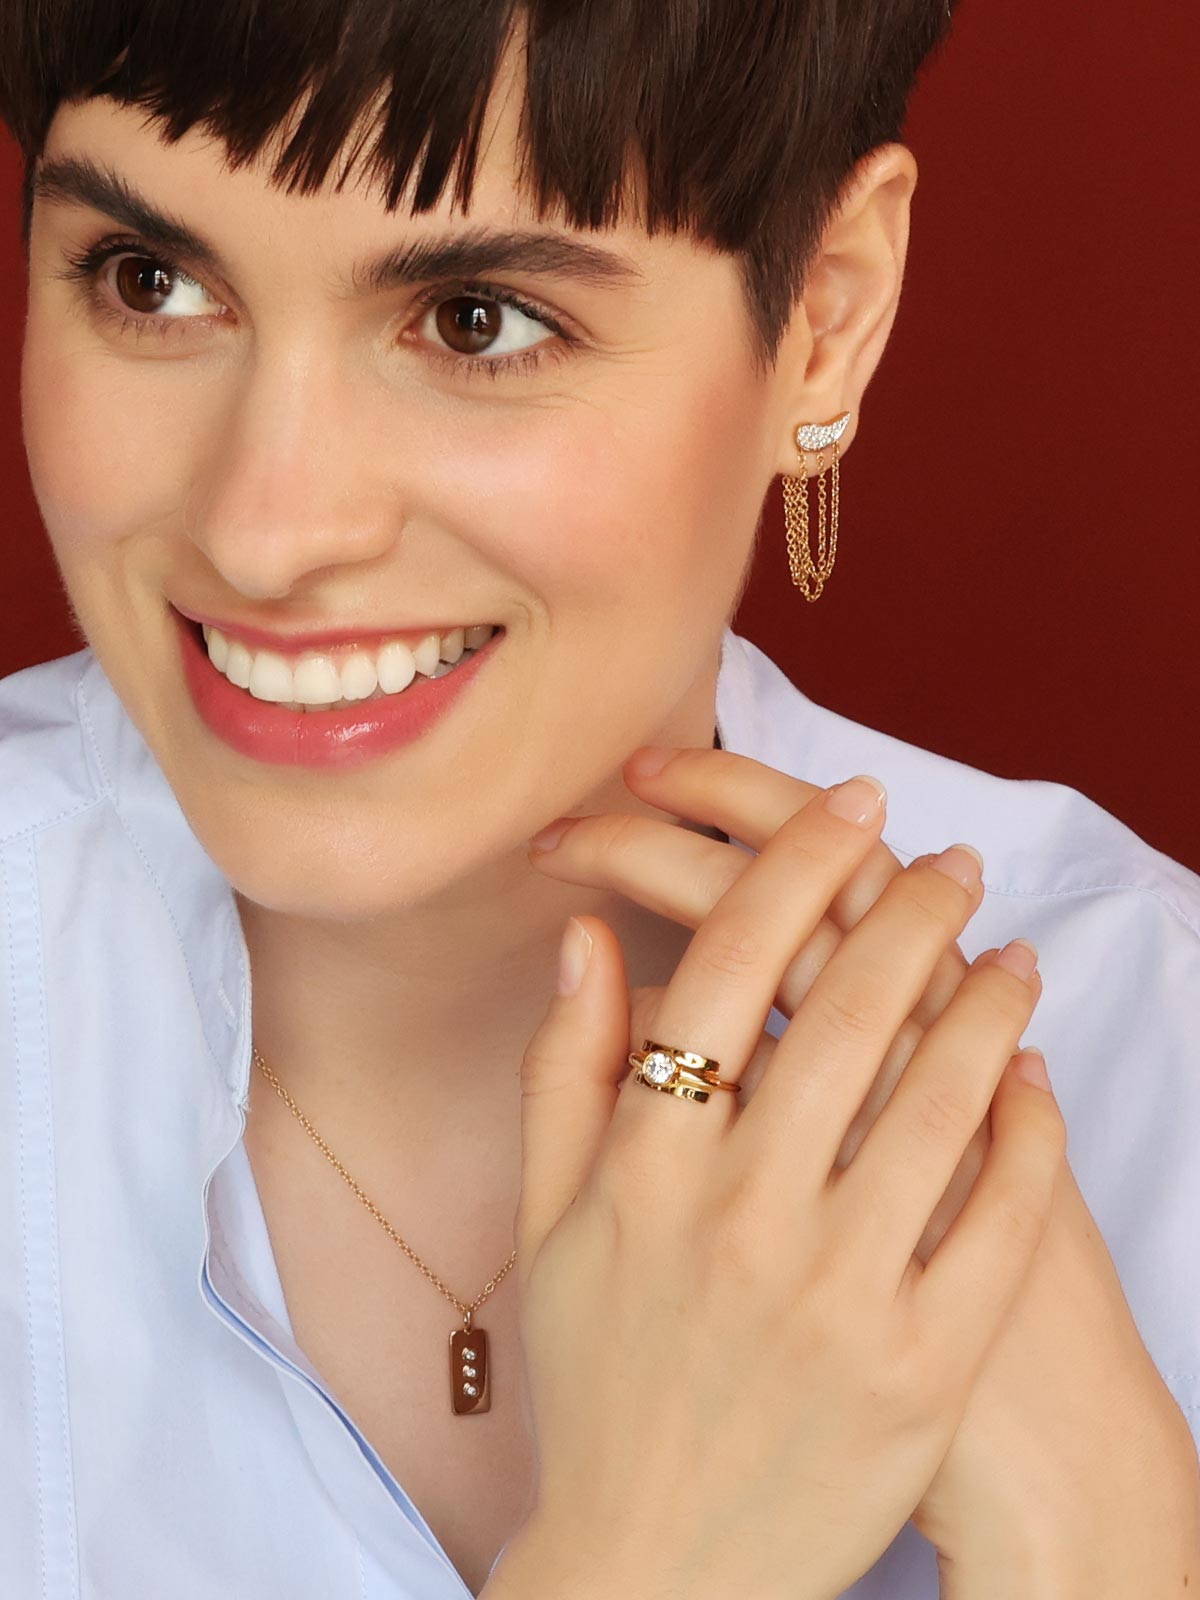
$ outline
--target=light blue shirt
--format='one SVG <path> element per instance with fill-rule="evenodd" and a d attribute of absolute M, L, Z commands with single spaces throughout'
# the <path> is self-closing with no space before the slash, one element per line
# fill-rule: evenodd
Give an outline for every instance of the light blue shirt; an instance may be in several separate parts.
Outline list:
<path fill-rule="evenodd" d="M 243 1140 L 250 1069 L 251 974 L 231 888 L 191 831 L 166 780 L 89 649 L 8 676 L 0 692 L 0 1595 L 28 1600 L 461 1600 L 470 1593 L 413 1501 L 294 1340 Z M 726 633 L 716 699 L 722 745 L 823 786 L 865 770 L 890 791 L 884 839 L 902 862 L 964 839 L 984 854 L 986 896 L 959 943 L 967 957 L 1022 934 L 1039 946 L 1045 989 L 1026 1038 L 1042 1047 L 1069 1129 L 1069 1161 L 1115 1261 L 1142 1338 L 1196 1434 L 1200 1427 L 1200 880 L 1079 793 L 1058 783 L 1001 779 L 859 725 L 811 702 L 748 640 Z M 846 1600 L 937 1600 L 932 1548 L 909 1523 Z"/>

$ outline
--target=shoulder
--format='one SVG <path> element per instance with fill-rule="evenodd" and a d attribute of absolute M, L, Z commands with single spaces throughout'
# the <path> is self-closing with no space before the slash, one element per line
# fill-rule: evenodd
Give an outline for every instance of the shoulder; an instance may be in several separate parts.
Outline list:
<path fill-rule="evenodd" d="M 14 672 L 0 680 L 0 844 L 29 836 L 90 809 L 105 797 L 104 775 L 80 713 L 81 682 L 96 667 L 92 650 L 86 649 Z"/>
<path fill-rule="evenodd" d="M 1200 960 L 1200 876 L 1143 840 L 1136 832 L 1077 789 L 1049 780 L 1004 778 L 855 722 L 811 701 L 758 646 L 730 631 L 724 645 L 718 698 L 725 746 L 817 784 L 828 785 L 863 771 L 876 775 L 888 788 L 888 813 L 883 839 L 903 861 L 959 841 L 971 843 L 984 855 L 987 893 L 1020 899 L 1053 900 L 1130 895 L 1151 904 L 1188 936 Z"/>

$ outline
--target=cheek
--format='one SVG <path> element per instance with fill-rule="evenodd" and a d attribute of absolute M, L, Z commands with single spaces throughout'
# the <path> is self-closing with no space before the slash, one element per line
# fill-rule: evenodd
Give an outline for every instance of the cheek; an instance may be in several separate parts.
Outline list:
<path fill-rule="evenodd" d="M 762 464 L 762 397 L 756 389 L 703 383 L 694 373 L 687 382 L 659 380 L 640 394 L 636 385 L 625 385 L 609 404 L 572 399 L 521 410 L 450 446 L 459 464 L 449 471 L 457 487 L 455 516 L 465 536 L 488 550 L 490 559 L 553 613 L 578 608 L 595 617 L 611 607 L 650 613 L 665 604 L 701 606 L 706 593 L 719 611 L 736 585 L 751 542 L 769 472 Z"/>
<path fill-rule="evenodd" d="M 33 491 L 57 558 L 67 573 L 76 565 L 104 559 L 127 533 L 160 525 L 177 504 L 182 469 L 171 445 L 188 437 L 188 418 L 180 412 L 181 385 L 171 383 L 166 363 L 158 385 L 144 379 L 134 387 L 122 362 L 72 338 L 70 322 L 51 321 L 31 304 L 21 364 L 21 400 L 23 431 Z"/>

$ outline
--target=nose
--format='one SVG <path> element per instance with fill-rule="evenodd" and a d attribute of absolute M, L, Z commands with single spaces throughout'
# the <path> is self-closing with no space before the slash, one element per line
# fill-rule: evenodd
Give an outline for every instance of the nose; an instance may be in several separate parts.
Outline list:
<path fill-rule="evenodd" d="M 188 521 L 190 536 L 233 590 L 252 599 L 283 598 L 319 570 L 377 561 L 392 548 L 404 520 L 394 454 L 380 449 L 371 424 L 371 412 L 378 412 L 379 394 L 368 395 L 333 359 L 297 355 L 294 348 L 287 356 L 248 368 L 233 404 L 226 407 L 191 492 Z"/>

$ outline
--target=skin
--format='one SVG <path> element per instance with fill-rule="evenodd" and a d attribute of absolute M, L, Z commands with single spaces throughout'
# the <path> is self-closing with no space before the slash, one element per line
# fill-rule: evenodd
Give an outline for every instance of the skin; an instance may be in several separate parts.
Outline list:
<path fill-rule="evenodd" d="M 683 238 L 647 237 L 634 216 L 598 240 L 636 263 L 639 284 L 600 288 L 521 274 L 495 280 L 560 315 L 577 339 L 561 360 L 493 379 L 453 372 L 412 289 L 350 302 L 333 292 L 332 277 L 395 243 L 482 223 L 562 228 L 558 219 L 537 220 L 514 184 L 520 77 L 511 53 L 497 81 L 471 213 L 388 214 L 368 184 L 290 197 L 267 181 L 273 145 L 257 164 L 229 172 L 222 148 L 196 130 L 167 147 L 141 113 L 99 99 L 60 107 L 47 136 L 46 156 L 89 153 L 212 241 L 227 267 L 179 305 L 171 338 L 121 331 L 62 276 L 64 256 L 117 229 L 99 213 L 38 199 L 33 212 L 22 386 L 23 425 L 34 491 L 79 625 L 167 776 L 194 831 L 233 885 L 253 968 L 255 1041 L 387 1215 L 413 1215 L 415 1196 L 459 1192 L 465 1205 L 437 1245 L 436 1265 L 453 1283 L 483 1284 L 507 1255 L 520 1179 L 519 1063 L 553 985 L 559 937 L 569 912 L 601 918 L 619 938 L 634 991 L 666 984 L 694 927 L 668 894 L 647 895 L 601 871 L 558 879 L 529 862 L 525 840 L 557 814 L 623 813 L 713 846 L 721 822 L 628 786 L 621 764 L 637 745 L 710 746 L 720 637 L 742 587 L 761 503 L 775 473 L 795 470 L 794 425 L 852 412 L 844 455 L 898 305 L 917 164 L 903 145 L 885 145 L 864 160 L 833 219 L 772 371 L 756 369 L 734 261 Z M 167 602 L 267 628 L 412 626 L 427 619 L 500 622 L 510 635 L 476 691 L 428 737 L 356 771 L 324 774 L 257 764 L 229 750 L 199 723 L 182 680 Z M 901 1071 L 921 1026 L 947 1004 L 965 965 L 951 946 L 879 1077 L 841 1155 L 847 1160 Z M 880 845 L 797 958 L 812 974 L 897 868 Z M 265 1177 L 287 1109 L 260 1096 L 246 1133 L 258 1174 Z M 928 1252 L 960 1205 L 987 1143 L 979 1129 L 922 1245 Z M 98 292 L 117 308 L 111 265 Z"/>
<path fill-rule="evenodd" d="M 1043 1237 L 983 1365 L 945 1458 L 911 1517 L 937 1551 L 942 1600 L 1004 1600 L 1017 1593 L 1037 1600 L 1121 1600 L 1132 1593 L 1163 1600 L 1194 1588 L 1200 1568 L 1200 1467 L 1191 1430 L 1142 1343 L 1108 1250 L 1065 1159 L 1061 1161 Z M 531 855 L 540 870 L 580 883 L 613 885 L 699 931 L 688 959 L 699 949 L 715 975 L 730 967 L 727 952 L 753 940 L 774 921 L 785 869 L 758 878 L 758 903 L 742 899 L 740 924 L 730 917 L 730 894 L 762 857 L 658 821 L 609 813 L 569 822 L 549 851 Z M 708 822 L 762 852 L 818 792 L 812 785 L 729 752 L 679 750 L 653 775 L 638 773 L 636 756 L 625 768 L 629 787 L 667 812 Z M 910 1089 L 909 1063 L 997 951 L 982 951 L 966 975 L 958 947 L 951 944 L 895 1038 L 836 1152 L 835 1175 L 850 1169 L 872 1132 Z M 776 982 L 774 1002 L 787 1017 L 796 1016 L 840 948 L 902 870 L 880 844 L 830 902 L 829 913 L 803 942 Z M 992 1143 L 990 1117 L 975 1132 L 915 1249 L 910 1276 L 933 1257 L 967 1203 Z M 953 1139 L 969 1109 L 969 1075 L 960 1067 L 931 1094 L 928 1111 L 898 1136 L 897 1158 L 923 1122 L 922 1139 Z M 674 979 L 670 988 L 633 991 L 631 1036 L 677 1037 L 680 1030 L 659 1015 L 694 1015 L 700 1002 Z M 744 1170 L 756 1175 L 770 1158 L 776 1126 L 789 1115 L 787 1077 L 774 1087 L 776 1112 L 749 1144 Z M 746 1104 L 767 1083 L 776 1043 L 763 1035 L 742 1076 Z M 988 1032 L 1005 1013 L 997 993 L 971 1047 L 951 1046 L 958 1063 L 986 1056 Z M 808 1123 L 830 1115 L 826 1100 L 812 1093 L 782 1143 L 800 1143 Z M 719 1027 L 728 972 L 700 989 L 707 1028 Z M 641 1102 L 615 1098 L 631 1125 Z M 853 1007 L 865 1018 L 877 1009 L 874 999 Z M 1034 1005 L 1043 989 L 1036 971 L 1030 981 Z M 586 1146 L 589 1129 L 581 1111 L 578 1133 Z M 982 899 L 976 888 L 968 916 Z M 755 966 L 770 966 L 765 949 Z"/>
<path fill-rule="evenodd" d="M 445 1186 L 445 1148 L 515 1201 L 519 1159 L 516 1064 L 546 1002 L 561 927 L 572 909 L 603 915 L 623 939 L 635 981 L 665 981 L 686 941 L 678 927 L 609 892 L 551 883 L 528 867 L 524 840 L 560 811 L 639 807 L 619 777 L 620 762 L 640 743 L 712 744 L 719 636 L 739 592 L 763 498 L 775 473 L 798 467 L 789 435 L 799 421 L 857 412 L 897 309 L 916 166 L 907 148 L 887 145 L 866 161 L 769 376 L 755 370 L 734 260 L 673 236 L 648 237 L 634 221 L 597 240 L 634 258 L 645 283 L 614 290 L 532 278 L 503 282 L 575 322 L 580 344 L 533 375 L 455 377 L 430 359 L 445 354 L 409 290 L 351 304 L 334 295 L 329 278 L 400 240 L 531 217 L 513 185 L 518 84 L 506 66 L 493 101 L 471 216 L 389 214 L 366 186 L 296 198 L 270 187 L 262 164 L 230 173 L 221 148 L 195 131 L 167 147 L 137 111 L 97 99 L 59 108 L 44 154 L 91 153 L 216 244 L 228 276 L 171 303 L 194 323 L 169 340 L 120 332 L 88 311 L 79 286 L 62 280 L 63 255 L 115 230 L 98 212 L 37 200 L 33 214 L 21 401 L 34 490 L 79 624 L 167 776 L 195 832 L 234 886 L 253 966 L 255 1040 L 317 1125 L 334 1135 L 381 1204 L 404 1198 L 393 1174 Z M 408 625 L 447 617 L 503 623 L 509 635 L 478 692 L 426 738 L 348 775 L 299 772 L 243 759 L 199 724 L 181 678 L 167 602 L 267 627 Z M 463 1279 L 485 1281 L 506 1252 L 497 1226 Z"/>

